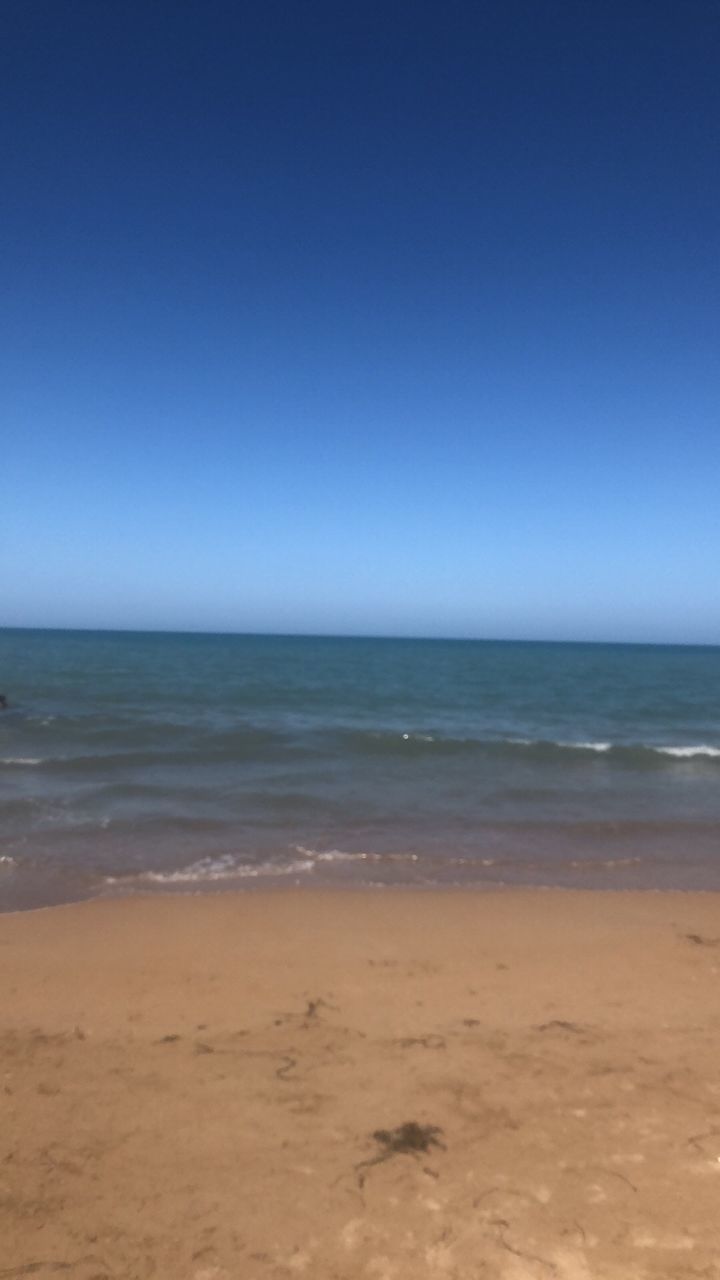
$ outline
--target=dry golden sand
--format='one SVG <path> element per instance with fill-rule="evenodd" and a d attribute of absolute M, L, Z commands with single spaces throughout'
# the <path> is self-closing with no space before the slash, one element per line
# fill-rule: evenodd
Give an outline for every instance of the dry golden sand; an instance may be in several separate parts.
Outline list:
<path fill-rule="evenodd" d="M 714 895 L 375 892 L 297 892 L 100 902 L 0 919 L 0 955 L 4 991 L 0 1045 L 0 1278 L 70 1276 L 74 1280 L 350 1280 L 424 1280 L 586 1280 L 590 1277 L 720 1277 L 720 899 Z M 410 1122 L 441 1129 L 426 1153 L 399 1154 L 371 1135 Z"/>

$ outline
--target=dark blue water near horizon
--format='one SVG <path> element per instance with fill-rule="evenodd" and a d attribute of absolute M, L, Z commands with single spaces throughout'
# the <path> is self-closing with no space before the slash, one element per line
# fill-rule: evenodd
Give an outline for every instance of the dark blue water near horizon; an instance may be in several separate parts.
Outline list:
<path fill-rule="evenodd" d="M 601 888 L 720 888 L 720 648 L 511 641 L 369 639 L 163 633 L 0 630 L 0 685 L 10 704 L 0 715 L 0 910 L 110 893 L 281 884 L 555 885 Z"/>

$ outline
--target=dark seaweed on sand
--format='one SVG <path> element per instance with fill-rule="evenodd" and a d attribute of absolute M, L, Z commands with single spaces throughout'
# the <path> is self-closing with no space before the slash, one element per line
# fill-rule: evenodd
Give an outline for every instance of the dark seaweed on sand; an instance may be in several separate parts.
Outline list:
<path fill-rule="evenodd" d="M 356 1165 L 355 1169 L 360 1187 L 364 1185 L 365 1175 L 362 1171 L 381 1163 L 396 1155 L 405 1154 L 415 1156 L 421 1153 L 428 1153 L 433 1148 L 445 1150 L 445 1144 L 439 1139 L 443 1129 L 434 1125 L 421 1125 L 411 1120 L 391 1130 L 383 1129 L 374 1131 L 372 1136 L 381 1149 L 375 1156 Z"/>

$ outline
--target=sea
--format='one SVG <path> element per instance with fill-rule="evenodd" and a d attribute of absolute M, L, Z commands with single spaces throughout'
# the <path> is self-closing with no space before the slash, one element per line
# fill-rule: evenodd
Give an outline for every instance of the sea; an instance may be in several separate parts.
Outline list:
<path fill-rule="evenodd" d="M 0 717 L 0 910 L 18 910 L 107 895 L 290 886 L 523 886 L 606 889 L 720 889 L 720 647 L 30 630 L 0 630 L 0 687 L 8 702 Z"/>

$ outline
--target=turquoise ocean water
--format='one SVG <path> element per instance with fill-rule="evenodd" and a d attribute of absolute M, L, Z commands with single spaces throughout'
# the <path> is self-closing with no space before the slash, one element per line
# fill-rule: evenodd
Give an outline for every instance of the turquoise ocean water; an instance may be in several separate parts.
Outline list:
<path fill-rule="evenodd" d="M 10 705 L 0 716 L 0 909 L 11 909 L 117 892 L 285 884 L 517 884 L 601 887 L 720 888 L 720 648 L 4 630 L 0 634 L 0 686 Z"/>

